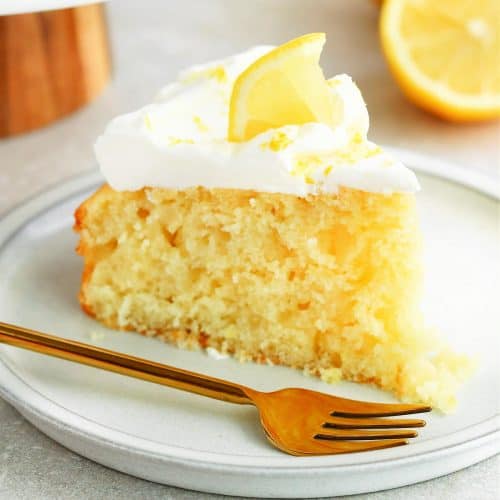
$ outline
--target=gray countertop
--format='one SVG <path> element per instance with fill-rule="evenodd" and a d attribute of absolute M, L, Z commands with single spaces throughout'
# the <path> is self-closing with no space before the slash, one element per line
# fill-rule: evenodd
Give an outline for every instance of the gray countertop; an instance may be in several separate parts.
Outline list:
<path fill-rule="evenodd" d="M 325 31 L 329 39 L 322 60 L 327 75 L 342 72 L 351 74 L 362 90 L 370 110 L 372 139 L 383 144 L 404 147 L 452 161 L 465 169 L 475 169 L 498 180 L 500 130 L 498 124 L 458 125 L 444 123 L 418 110 L 403 97 L 391 78 L 379 50 L 377 34 L 377 9 L 370 0 L 333 1 L 329 0 L 148 0 L 141 1 L 123 0 L 110 3 L 108 11 L 114 57 L 114 79 L 103 95 L 85 109 L 40 131 L 0 141 L 0 214 L 41 189 L 95 166 L 91 144 L 112 116 L 135 108 L 149 101 L 158 89 L 185 66 L 228 55 L 258 43 L 279 43 L 306 32 Z M 70 452 L 43 435 L 24 420 L 14 409 L 0 400 L 0 499 L 169 498 L 222 498 L 146 482 L 103 467 Z M 433 498 L 494 499 L 500 495 L 500 459 L 495 457 L 462 471 L 430 481 L 394 490 L 361 496 L 367 499 L 408 499 Z"/>

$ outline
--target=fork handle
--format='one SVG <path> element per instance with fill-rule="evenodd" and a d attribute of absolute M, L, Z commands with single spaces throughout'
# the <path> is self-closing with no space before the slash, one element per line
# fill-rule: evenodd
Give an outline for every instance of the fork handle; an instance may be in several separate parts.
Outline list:
<path fill-rule="evenodd" d="M 46 334 L 10 324 L 0 322 L 0 342 L 13 346 L 117 373 L 220 400 L 240 404 L 254 404 L 248 395 L 255 392 L 243 386 L 219 379 L 139 358 Z"/>

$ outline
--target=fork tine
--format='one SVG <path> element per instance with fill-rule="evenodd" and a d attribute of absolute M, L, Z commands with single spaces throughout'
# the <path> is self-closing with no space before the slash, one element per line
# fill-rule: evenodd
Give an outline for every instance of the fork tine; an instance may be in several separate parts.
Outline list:
<path fill-rule="evenodd" d="M 325 433 L 316 434 L 313 438 L 320 440 L 342 441 L 349 440 L 363 440 L 386 439 L 397 439 L 414 438 L 419 434 L 413 430 L 385 430 L 371 431 L 352 429 L 348 430 L 342 429 L 336 429 L 329 431 L 327 429 Z"/>
<path fill-rule="evenodd" d="M 369 417 L 360 418 L 332 417 L 329 421 L 323 424 L 323 428 L 338 429 L 362 429 L 403 428 L 422 427 L 426 425 L 426 421 L 419 419 L 400 419 L 378 418 L 367 418 Z"/>
<path fill-rule="evenodd" d="M 425 405 L 405 404 L 396 404 L 376 403 L 359 401 L 341 398 L 336 398 L 339 409 L 332 412 L 330 415 L 336 417 L 379 417 L 405 415 L 418 413 L 429 412 L 433 409 L 429 406 Z"/>
<path fill-rule="evenodd" d="M 400 446 L 409 444 L 406 439 L 389 439 L 387 440 L 361 441 L 341 441 L 319 440 L 314 440 L 318 445 L 318 449 L 313 452 L 307 453 L 307 455 L 330 454 L 341 454 L 366 451 L 383 449 Z M 299 455 L 305 455 L 305 453 L 299 453 Z"/>

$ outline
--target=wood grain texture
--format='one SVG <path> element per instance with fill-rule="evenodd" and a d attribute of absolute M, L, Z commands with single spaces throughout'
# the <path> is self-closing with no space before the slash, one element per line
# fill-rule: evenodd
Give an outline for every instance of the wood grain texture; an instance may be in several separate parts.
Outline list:
<path fill-rule="evenodd" d="M 0 138 L 38 128 L 74 111 L 97 96 L 109 80 L 111 66 L 104 8 L 102 4 L 91 5 L 54 11 L 6 16 L 0 17 Z"/>

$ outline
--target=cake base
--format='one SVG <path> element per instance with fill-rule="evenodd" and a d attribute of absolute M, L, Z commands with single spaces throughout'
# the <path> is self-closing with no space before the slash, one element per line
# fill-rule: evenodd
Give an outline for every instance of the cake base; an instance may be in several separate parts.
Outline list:
<path fill-rule="evenodd" d="M 419 308 L 421 275 L 419 234 L 414 196 L 405 194 L 383 195 L 342 188 L 338 194 L 302 198 L 290 195 L 237 190 L 194 188 L 180 191 L 150 187 L 136 192 L 116 192 L 106 185 L 77 209 L 75 229 L 82 235 L 78 250 L 85 260 L 80 300 L 85 311 L 111 328 L 133 330 L 149 336 L 156 336 L 185 348 L 214 348 L 244 361 L 287 365 L 331 382 L 343 379 L 371 383 L 390 391 L 403 400 L 427 403 L 448 411 L 454 406 L 456 389 L 468 370 L 468 361 L 443 348 L 425 326 Z"/>

